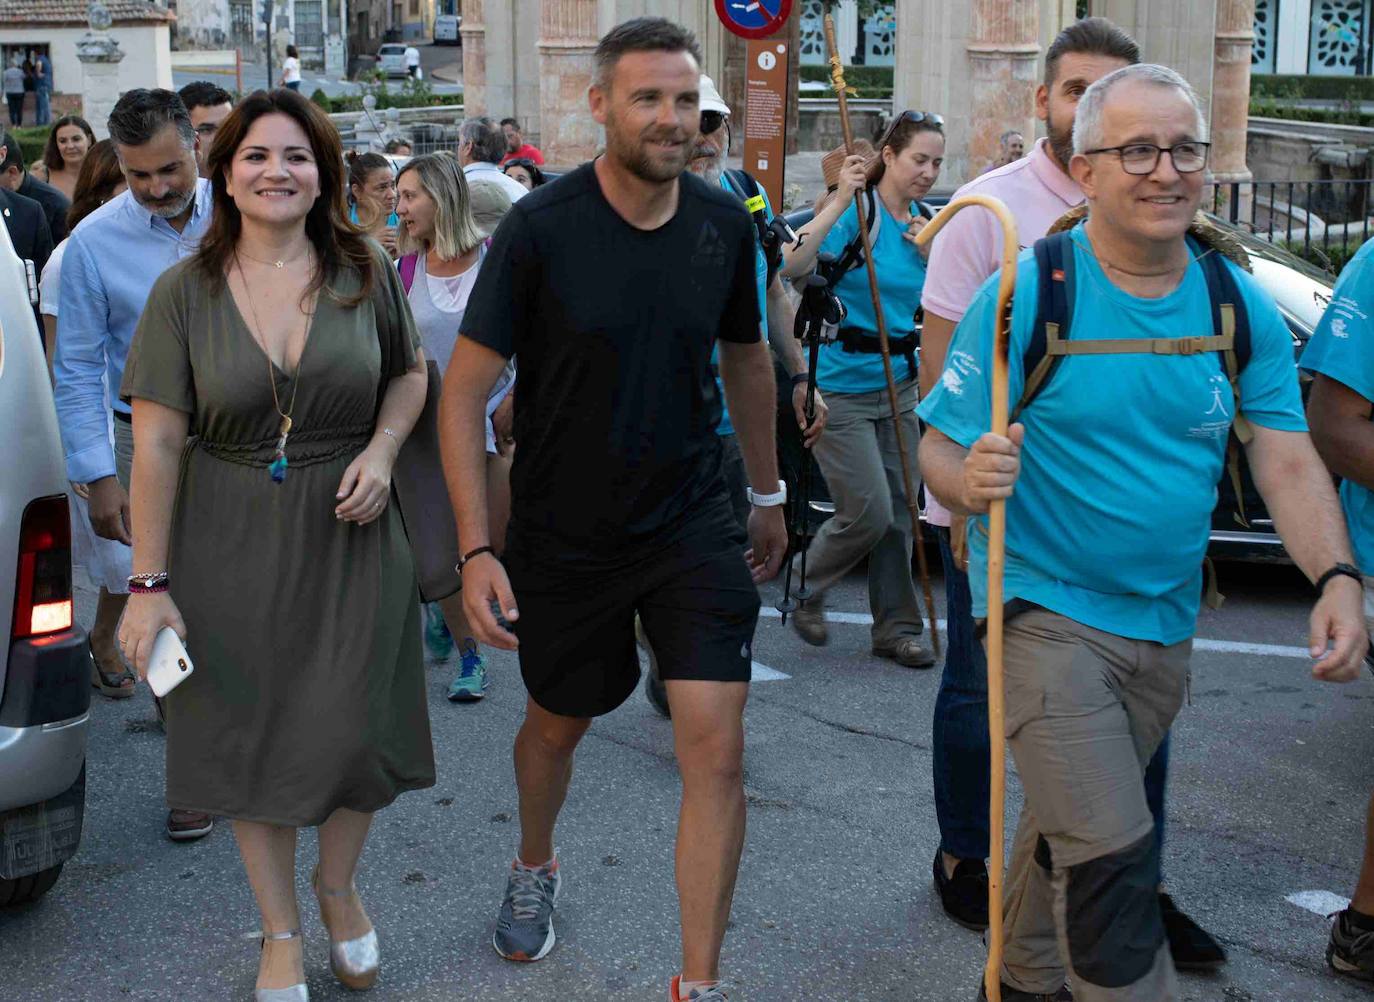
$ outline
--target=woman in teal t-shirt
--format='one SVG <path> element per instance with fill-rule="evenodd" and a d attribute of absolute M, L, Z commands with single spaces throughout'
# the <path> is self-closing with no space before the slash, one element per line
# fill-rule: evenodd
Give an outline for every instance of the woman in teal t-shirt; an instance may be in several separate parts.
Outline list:
<path fill-rule="evenodd" d="M 930 667 L 935 657 L 919 638 L 924 626 L 911 572 L 913 530 L 904 493 L 896 433 L 878 341 L 876 317 L 861 252 L 845 253 L 860 237 L 853 193 L 864 190 L 865 215 L 873 205 L 869 227 L 898 393 L 898 412 L 910 470 L 917 470 L 915 322 L 925 275 L 925 260 L 914 239 L 930 214 L 920 202 L 937 180 L 946 150 L 941 118 L 927 113 L 907 111 L 895 119 L 871 160 L 851 156 L 840 173 L 838 187 L 784 253 L 783 276 L 794 279 L 811 271 L 821 251 L 851 264 L 833 286 L 848 312 L 839 341 L 822 347 L 816 377 L 830 407 L 829 425 L 814 450 L 837 509 L 810 546 L 807 580 L 815 594 L 792 620 L 805 641 L 819 646 L 828 640 L 823 611 L 825 591 L 867 557 L 873 653 L 910 667 Z"/>

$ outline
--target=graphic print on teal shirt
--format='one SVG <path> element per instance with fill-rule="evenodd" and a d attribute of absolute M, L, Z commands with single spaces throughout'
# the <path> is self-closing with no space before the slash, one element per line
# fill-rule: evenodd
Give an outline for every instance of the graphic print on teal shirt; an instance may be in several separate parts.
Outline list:
<path fill-rule="evenodd" d="M 1006 599 L 1022 598 L 1084 624 L 1125 637 L 1172 644 L 1192 636 L 1199 607 L 1201 572 L 1234 405 L 1219 353 L 1192 355 L 1109 355 L 1065 357 L 1050 382 L 1020 416 L 1025 428 L 1021 474 L 1007 509 Z M 1110 283 L 1096 261 L 1081 225 L 1073 231 L 1076 293 L 1070 339 L 1210 336 L 1213 332 L 1209 297 L 1200 265 L 1191 264 L 1176 290 L 1158 299 L 1135 298 Z M 984 283 L 957 329 L 941 377 L 917 414 L 966 448 L 990 428 L 992 342 L 998 275 Z M 1241 409 L 1252 423 L 1282 431 L 1306 430 L 1288 330 L 1274 303 L 1249 275 L 1229 264 L 1241 289 L 1252 332 L 1252 355 L 1240 377 Z M 1022 360 L 1035 318 L 1038 280 L 1032 249 L 1019 257 L 1010 351 L 1010 401 L 1018 400 L 1024 384 Z M 970 578 L 975 616 L 987 615 L 986 516 L 970 519 Z"/>
<path fill-rule="evenodd" d="M 1300 367 L 1336 380 L 1370 401 L 1374 401 L 1374 322 L 1368 312 L 1374 303 L 1374 240 L 1367 241 L 1346 266 L 1335 285 L 1330 303 L 1301 357 Z M 1357 564 L 1366 575 L 1374 574 L 1374 491 L 1346 478 L 1340 486 L 1340 495 Z"/>
<path fill-rule="evenodd" d="M 758 290 L 762 334 L 765 341 L 767 340 L 767 260 L 756 238 L 755 244 L 756 254 L 756 275 Z M 734 435 L 734 429 L 725 399 L 723 384 L 717 374 L 717 390 L 722 400 L 722 418 L 716 429 L 719 436 Z M 742 194 L 731 185 L 723 171 L 719 183 L 724 190 L 743 199 Z M 759 192 L 765 203 L 765 216 L 770 222 L 774 215 L 766 192 L 760 185 Z M 713 366 L 718 364 L 718 350 L 713 348 L 711 361 Z"/>
<path fill-rule="evenodd" d="M 888 211 L 881 198 L 875 198 L 882 216 L 874 246 L 874 259 L 889 337 L 899 337 L 913 331 L 915 313 L 919 306 L 926 273 L 926 264 L 915 245 L 903 237 L 905 229 Z M 881 355 L 846 351 L 842 345 L 835 343 L 821 347 L 816 380 L 823 392 L 866 393 L 885 389 L 886 383 Z M 849 313 L 844 325 L 858 328 L 877 337 L 877 322 L 869 287 L 866 267 L 861 263 L 840 279 L 834 289 Z M 857 212 L 852 203 L 822 241 L 820 252 L 839 256 L 858 233 Z M 894 377 L 899 383 L 908 379 L 905 360 L 893 354 Z M 917 212 L 916 202 L 909 208 L 913 217 Z"/>

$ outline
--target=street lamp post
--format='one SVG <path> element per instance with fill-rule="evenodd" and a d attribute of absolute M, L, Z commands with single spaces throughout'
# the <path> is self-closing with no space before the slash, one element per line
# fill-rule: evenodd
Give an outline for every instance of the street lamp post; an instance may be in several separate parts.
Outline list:
<path fill-rule="evenodd" d="M 262 8 L 265 27 L 266 80 L 268 90 L 272 89 L 272 26 L 273 0 L 263 0 Z"/>

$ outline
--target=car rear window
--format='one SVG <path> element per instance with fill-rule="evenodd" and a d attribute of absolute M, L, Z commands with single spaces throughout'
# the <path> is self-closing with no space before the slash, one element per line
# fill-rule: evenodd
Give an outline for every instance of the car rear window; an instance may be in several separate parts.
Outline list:
<path fill-rule="evenodd" d="M 401 45 L 391 44 L 383 45 L 379 51 L 383 55 L 404 55 L 405 47 Z"/>

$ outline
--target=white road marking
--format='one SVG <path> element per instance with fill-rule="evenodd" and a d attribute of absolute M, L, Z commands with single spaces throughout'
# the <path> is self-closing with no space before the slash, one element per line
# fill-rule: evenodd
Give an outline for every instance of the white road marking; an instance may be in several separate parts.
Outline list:
<path fill-rule="evenodd" d="M 1289 895 L 1284 899 L 1292 904 L 1318 915 L 1324 917 L 1343 910 L 1348 907 L 1351 900 L 1328 891 L 1321 890 L 1300 891 Z"/>
<path fill-rule="evenodd" d="M 1195 650 L 1213 651 L 1223 653 L 1310 660 L 1307 648 L 1303 647 L 1263 644 L 1202 638 L 1195 638 L 1193 645 Z M 827 622 L 856 625 L 871 625 L 873 620 L 870 614 L 826 611 Z M 759 614 L 765 618 L 780 619 L 782 615 L 773 606 L 764 606 Z M 937 628 L 946 631 L 946 620 L 937 620 Z"/>
<path fill-rule="evenodd" d="M 786 680 L 791 678 L 791 676 L 756 661 L 752 661 L 752 674 L 751 678 L 753 682 L 762 682 L 769 681 Z"/>

